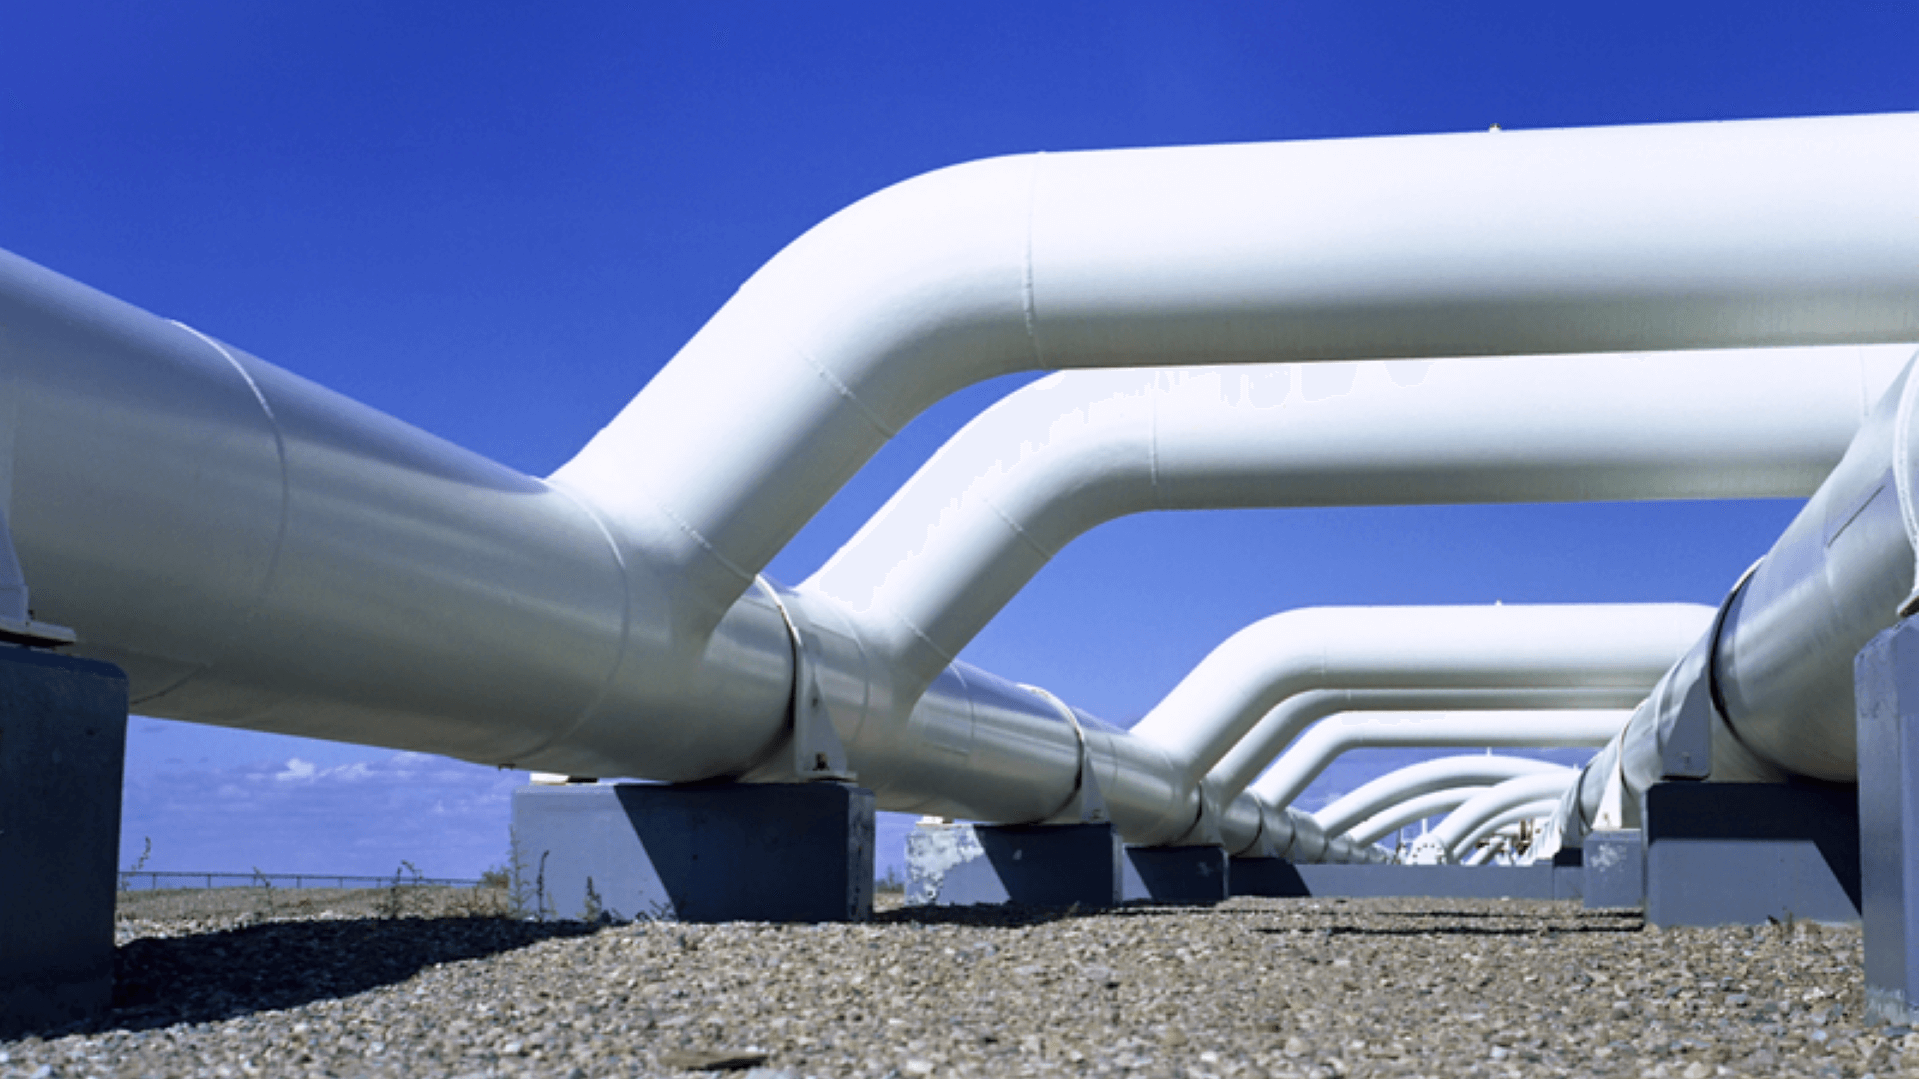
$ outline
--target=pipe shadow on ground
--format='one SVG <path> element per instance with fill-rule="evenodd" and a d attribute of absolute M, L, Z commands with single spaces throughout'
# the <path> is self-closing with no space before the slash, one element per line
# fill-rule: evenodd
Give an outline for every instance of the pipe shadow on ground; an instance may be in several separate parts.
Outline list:
<path fill-rule="evenodd" d="M 187 936 L 137 939 L 116 948 L 114 1001 L 110 1013 L 79 1028 L 89 1032 L 148 1029 L 184 1022 L 208 1022 L 343 997 L 401 982 L 432 965 L 488 957 L 551 939 L 588 935 L 598 928 L 581 922 L 536 922 L 494 917 L 444 917 L 274 922 Z"/>
<path fill-rule="evenodd" d="M 1613 922 L 1609 924 L 1592 924 L 1497 927 L 1480 925 L 1435 923 L 1412 926 L 1376 927 L 1345 925 L 1323 927 L 1315 931 L 1328 937 L 1349 936 L 1384 937 L 1470 936 L 1493 937 L 1548 937 L 1562 935 L 1612 934 L 1637 934 L 1644 928 L 1639 922 Z M 1254 932 L 1270 934 L 1291 934 L 1296 928 L 1278 928 L 1256 927 Z"/>

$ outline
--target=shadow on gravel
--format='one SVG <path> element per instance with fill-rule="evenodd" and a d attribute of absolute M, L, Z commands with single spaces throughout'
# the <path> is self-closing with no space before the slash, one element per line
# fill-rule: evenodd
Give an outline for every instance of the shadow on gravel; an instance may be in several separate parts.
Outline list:
<path fill-rule="evenodd" d="M 1643 927 L 1637 922 L 1589 925 L 1566 925 L 1495 927 L 1466 924 L 1429 924 L 1391 927 L 1329 926 L 1316 930 L 1326 936 L 1423 937 L 1439 935 L 1533 937 L 1547 937 L 1563 935 L 1606 934 L 1637 934 Z M 1271 934 L 1287 934 L 1295 931 L 1295 927 L 1283 928 L 1256 927 L 1255 932 Z"/>
<path fill-rule="evenodd" d="M 1540 917 L 1565 917 L 1565 913 L 1550 911 L 1464 909 L 1422 909 L 1390 912 L 1397 917 L 1406 917 L 1489 920 Z M 1636 909 L 1604 909 L 1588 910 L 1582 909 L 1572 916 L 1582 921 L 1591 920 L 1629 920 L 1636 924 L 1644 918 L 1642 912 Z"/>
<path fill-rule="evenodd" d="M 1201 912 L 1216 915 L 1264 914 L 1270 912 L 1221 910 L 1208 903 L 1134 903 L 1108 908 L 1044 907 L 986 904 L 958 907 L 910 906 L 874 913 L 873 924 L 966 925 L 1015 928 L 1083 918 L 1167 917 Z"/>
<path fill-rule="evenodd" d="M 1069 919 L 1088 918 L 1111 915 L 1115 911 L 1086 909 L 984 904 L 958 907 L 922 906 L 903 907 L 873 914 L 872 925 L 961 925 L 1014 928 L 1046 924 Z"/>
<path fill-rule="evenodd" d="M 116 949 L 114 1007 L 106 1016 L 75 1029 L 90 1031 L 147 1029 L 184 1022 L 208 1022 L 347 996 L 402 981 L 432 965 L 495 955 L 554 938 L 589 935 L 597 928 L 578 922 L 532 922 L 486 917 L 448 917 L 278 922 L 182 937 L 136 939 Z"/>

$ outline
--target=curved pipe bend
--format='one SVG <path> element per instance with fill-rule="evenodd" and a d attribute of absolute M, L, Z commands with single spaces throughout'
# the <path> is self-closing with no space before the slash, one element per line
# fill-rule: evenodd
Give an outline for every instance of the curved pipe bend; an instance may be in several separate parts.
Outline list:
<path fill-rule="evenodd" d="M 1471 785 L 1489 785 L 1524 776 L 1553 774 L 1569 781 L 1575 770 L 1559 764 L 1523 758 L 1482 755 L 1464 755 L 1427 761 L 1401 768 L 1372 780 L 1313 814 L 1314 819 L 1329 835 L 1345 834 L 1363 821 L 1402 802 L 1433 792 Z"/>
<path fill-rule="evenodd" d="M 1528 775 L 1504 781 L 1475 796 L 1449 814 L 1439 825 L 1415 841 L 1411 861 L 1423 864 L 1451 863 L 1456 861 L 1468 838 L 1489 821 L 1517 807 L 1542 804 L 1539 815 L 1549 814 L 1572 782 L 1576 781 L 1577 773 L 1570 770 Z"/>
<path fill-rule="evenodd" d="M 930 403 L 961 386 L 1014 370 L 1869 343 L 1919 339 L 1919 266 L 1904 254 L 1918 246 L 1919 117 L 1906 114 L 1087 152 L 992 159 L 929 173 L 868 197 L 816 226 L 762 267 L 625 409 L 552 479 L 599 506 L 619 534 L 683 585 L 687 619 L 717 621 L 779 549 L 889 436 Z"/>
<path fill-rule="evenodd" d="M 1869 641 L 1911 610 L 1919 534 L 1919 380 L 1913 377 L 1915 361 L 1906 367 L 1876 405 L 1838 465 L 1757 565 L 1729 596 L 1718 633 L 1703 635 L 1664 676 L 1621 733 L 1589 764 L 1554 816 L 1564 844 L 1579 846 L 1618 776 L 1622 825 L 1635 825 L 1640 794 L 1669 775 L 1737 782 L 1775 782 L 1795 775 L 1847 783 L 1858 775 L 1854 658 Z M 1682 743 L 1671 737 L 1674 730 L 1705 732 Z"/>
<path fill-rule="evenodd" d="M 519 475 L 275 369 L 40 271 L 6 267 L 9 345 L 33 337 L 6 390 L 20 405 L 9 522 L 42 611 L 129 667 L 159 714 L 590 774 L 686 780 L 738 776 L 778 744 L 794 687 L 791 647 L 778 610 L 746 592 L 769 558 L 904 421 L 955 386 L 1016 369 L 1860 343 L 1919 337 L 1916 197 L 1919 117 L 1885 116 L 1092 153 L 991 161 L 936 173 L 875 195 L 818 227 L 767 264 L 579 455 L 546 482 Z M 956 670 L 937 705 L 968 713 L 955 756 L 976 751 L 973 728 L 1027 733 L 1026 702 L 1002 705 Z M 883 700 L 885 681 L 850 636 L 835 644 L 848 666 L 821 673 L 856 705 L 919 725 L 924 713 Z M 1112 738 L 1142 807 L 1177 785 L 1156 748 Z M 935 764 L 921 759 L 894 784 L 899 800 L 938 800 L 940 791 L 913 787 Z M 1038 800 L 996 789 L 966 797 L 994 812 Z M 1049 778 L 1049 732 L 1022 770 Z M 1013 736 L 975 760 L 1018 748 Z"/>
<path fill-rule="evenodd" d="M 1271 760 L 1268 747 L 1291 731 L 1312 724 L 1277 758 L 1253 790 L 1262 800 L 1289 806 L 1338 756 L 1358 748 L 1427 747 L 1599 747 L 1618 732 L 1631 712 L 1606 706 L 1635 704 L 1644 697 L 1644 688 L 1628 686 L 1543 689 L 1316 691 L 1290 698 L 1265 716 L 1208 775 L 1208 782 L 1218 781 L 1223 794 L 1263 756 Z"/>
<path fill-rule="evenodd" d="M 1522 822 L 1550 817 L 1557 804 L 1557 798 L 1542 798 L 1505 809 L 1482 823 L 1466 834 L 1451 852 L 1453 859 L 1463 864 L 1469 864 L 1467 859 L 1477 844 Z M 1531 851 L 1538 850 L 1536 844 Z"/>
<path fill-rule="evenodd" d="M 839 600 L 898 674 L 902 695 L 931 680 L 1047 562 L 1079 534 L 1125 515 L 1175 509 L 1438 504 L 1805 496 L 1823 480 L 1905 355 L 1849 347 L 1506 359 L 1063 372 L 1012 393 L 954 435 L 800 590 Z"/>
<path fill-rule="evenodd" d="M 1622 604 L 1614 605 L 1522 605 L 1474 607 L 1370 607 L 1301 609 L 1273 616 L 1236 633 L 1205 658 L 1131 731 L 1137 740 L 1155 747 L 1187 768 L 1186 782 L 1195 785 L 1262 716 L 1292 695 L 1329 687 L 1482 689 L 1491 686 L 1578 688 L 1596 686 L 1630 689 L 1651 684 L 1713 616 L 1712 608 L 1681 604 Z M 1155 841 L 1167 842 L 1183 833 L 1191 820 Z"/>
<path fill-rule="evenodd" d="M 1488 787 L 1484 784 L 1475 784 L 1434 791 L 1408 799 L 1384 810 L 1352 827 L 1346 834 L 1353 842 L 1372 844 L 1410 824 L 1451 811 Z"/>

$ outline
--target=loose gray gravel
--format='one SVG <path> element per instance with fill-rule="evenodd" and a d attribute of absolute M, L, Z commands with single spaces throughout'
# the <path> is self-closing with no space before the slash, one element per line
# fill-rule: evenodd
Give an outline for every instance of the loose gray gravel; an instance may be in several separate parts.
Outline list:
<path fill-rule="evenodd" d="M 1919 1034 L 1862 1025 L 1859 930 L 1808 925 L 1656 931 L 1629 914 L 1586 912 L 1573 903 L 1445 900 L 1236 900 L 1214 908 L 1133 908 L 1102 914 L 890 910 L 868 925 L 535 924 L 501 918 L 485 894 L 424 891 L 402 897 L 376 892 L 129 895 L 121 910 L 120 1007 L 93 1028 L 0 1043 L 0 1076 L 662 1076 L 716 1069 L 753 1079 L 817 1076 L 1444 1076 L 1623 1075 L 1699 1079 L 1721 1075 L 1889 1076 L 1919 1065 Z"/>

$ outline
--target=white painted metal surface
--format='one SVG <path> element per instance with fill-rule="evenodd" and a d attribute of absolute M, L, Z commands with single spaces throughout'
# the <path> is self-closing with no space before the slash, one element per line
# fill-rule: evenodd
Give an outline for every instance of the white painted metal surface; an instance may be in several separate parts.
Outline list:
<path fill-rule="evenodd" d="M 8 255 L 0 261 L 6 519 L 39 616 L 77 629 L 84 652 L 125 666 L 141 710 L 154 714 L 412 749 L 560 773 L 693 780 L 752 774 L 779 751 L 797 687 L 807 708 L 814 692 L 883 805 L 999 820 L 1039 820 L 1070 801 L 1079 778 L 1080 738 L 1050 702 L 963 664 L 944 669 L 921 701 L 888 699 L 894 673 L 865 653 L 843 610 L 782 595 L 755 576 L 774 552 L 901 423 L 953 387 L 1009 370 L 1883 342 L 1918 338 L 1915 189 L 1919 118 L 1895 116 L 1071 154 L 990 161 L 935 173 L 873 196 L 811 231 L 756 274 L 618 418 L 549 482 L 513 473 L 186 328 L 161 321 Z M 1194 761 L 1237 737 L 1140 739 L 1082 722 L 1113 818 L 1129 836 L 1192 820 Z"/>
<path fill-rule="evenodd" d="M 1365 784 L 1313 814 L 1315 822 L 1330 835 L 1346 834 L 1361 822 L 1400 803 L 1433 792 L 1469 785 L 1491 785 L 1522 776 L 1554 774 L 1569 782 L 1575 770 L 1552 762 L 1495 755 L 1464 755 L 1425 761 L 1392 771 Z"/>
<path fill-rule="evenodd" d="M 1599 747 L 1618 733 L 1631 711 L 1591 708 L 1593 693 L 1573 689 L 1555 700 L 1548 691 L 1514 691 L 1506 698 L 1497 691 L 1462 691 L 1449 699 L 1455 706 L 1480 708 L 1545 701 L 1561 706 L 1553 709 L 1519 708 L 1510 711 L 1436 712 L 1364 711 L 1329 717 L 1310 728 L 1279 757 L 1253 790 L 1263 801 L 1288 806 L 1339 756 L 1358 748 L 1426 747 Z M 1422 694 L 1405 691 L 1400 697 L 1386 697 L 1381 703 L 1394 708 Z"/>
<path fill-rule="evenodd" d="M 1527 843 L 1511 851 L 1523 862 L 1536 862 L 1539 857 L 1537 838 L 1545 823 L 1557 806 L 1557 798 L 1543 798 L 1503 810 L 1468 833 L 1453 851 L 1453 856 L 1462 864 L 1468 864 L 1467 858 L 1479 844 L 1498 836 L 1503 840 L 1509 837 L 1518 838 L 1521 826 L 1529 822 L 1538 826 L 1531 830 Z"/>
<path fill-rule="evenodd" d="M 1429 689 L 1640 687 L 1649 686 L 1711 621 L 1711 608 L 1682 604 L 1623 604 L 1615 605 L 1550 605 L 1312 608 L 1280 613 L 1240 631 L 1216 648 L 1132 729 L 1134 738 L 1185 764 L 1190 782 L 1198 782 L 1268 711 L 1295 694 L 1327 688 Z"/>
<path fill-rule="evenodd" d="M 1478 784 L 1439 790 L 1408 799 L 1390 807 L 1355 825 L 1346 832 L 1346 837 L 1357 843 L 1368 844 L 1377 843 L 1386 836 L 1414 823 L 1449 812 L 1487 788 L 1491 784 Z"/>
<path fill-rule="evenodd" d="M 1919 339 L 1912 177 L 1919 169 L 1919 117 L 1897 115 L 1110 151 L 998 158 L 934 172 L 873 195 L 815 227 L 759 270 L 631 404 L 554 478 L 602 510 L 631 555 L 672 569 L 695 621 L 717 622 L 767 561 L 883 441 L 926 405 L 960 386 L 1014 370 L 1893 342 Z"/>
<path fill-rule="evenodd" d="M 1817 488 L 1910 351 L 1904 345 L 1540 358 L 1063 372 L 1010 395 L 956 434 L 799 592 L 830 597 L 846 608 L 863 643 L 895 671 L 895 692 L 907 697 L 933 678 L 1054 555 L 1085 530 L 1127 514 L 1180 509 L 1806 496 Z"/>
<path fill-rule="evenodd" d="M 1913 609 L 1915 552 L 1919 549 L 1918 428 L 1919 386 L 1908 367 L 1880 401 L 1839 465 L 1725 605 L 1725 619 L 1716 634 L 1703 636 L 1663 678 L 1618 738 L 1590 763 L 1555 815 L 1564 843 L 1576 846 L 1596 817 L 1615 773 L 1623 784 L 1624 824 L 1637 825 L 1637 796 L 1666 773 L 1670 733 L 1689 715 L 1704 715 L 1711 728 L 1710 779 L 1730 781 L 1771 781 L 1794 775 L 1844 782 L 1857 776 L 1852 659 L 1870 638 Z"/>
<path fill-rule="evenodd" d="M 1577 772 L 1565 770 L 1521 776 L 1496 784 L 1459 806 L 1437 826 L 1414 842 L 1409 860 L 1415 864 L 1454 863 L 1480 828 L 1512 809 L 1540 804 L 1532 815 L 1544 816 L 1552 812 L 1559 799 L 1577 778 Z"/>

